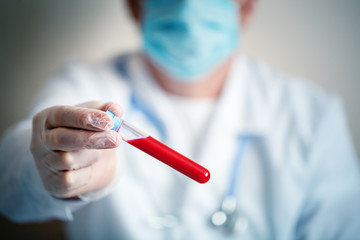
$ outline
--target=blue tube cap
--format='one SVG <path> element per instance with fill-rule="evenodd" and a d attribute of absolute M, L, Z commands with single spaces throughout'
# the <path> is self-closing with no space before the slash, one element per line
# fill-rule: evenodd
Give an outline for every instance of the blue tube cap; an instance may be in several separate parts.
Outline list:
<path fill-rule="evenodd" d="M 114 127 L 110 130 L 113 130 L 117 132 L 118 132 L 120 128 L 122 123 L 122 119 L 121 119 L 116 116 L 115 115 L 114 113 L 109 110 L 107 110 L 106 113 L 112 117 L 114 122 Z"/>

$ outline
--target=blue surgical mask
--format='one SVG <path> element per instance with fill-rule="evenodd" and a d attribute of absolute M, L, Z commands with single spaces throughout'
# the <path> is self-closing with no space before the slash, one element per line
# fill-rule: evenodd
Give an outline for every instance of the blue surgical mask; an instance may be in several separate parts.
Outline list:
<path fill-rule="evenodd" d="M 232 0 L 148 0 L 144 2 L 143 11 L 144 14 L 142 22 L 143 45 L 145 54 L 157 65 L 162 68 L 165 72 L 177 80 L 183 82 L 194 82 L 209 74 L 229 57 L 236 50 L 239 40 L 239 34 L 240 26 L 239 21 L 238 5 Z"/>

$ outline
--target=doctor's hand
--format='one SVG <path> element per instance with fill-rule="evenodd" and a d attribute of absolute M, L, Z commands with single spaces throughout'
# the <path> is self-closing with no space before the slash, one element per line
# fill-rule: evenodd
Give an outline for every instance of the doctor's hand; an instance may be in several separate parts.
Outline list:
<path fill-rule="evenodd" d="M 113 119 L 104 111 L 109 110 L 119 117 L 122 115 L 120 105 L 114 103 L 88 102 L 83 104 L 75 106 L 55 106 L 44 110 L 35 115 L 33 119 L 32 138 L 30 148 L 35 161 L 45 189 L 52 195 L 59 198 L 70 198 L 75 197 L 81 194 L 98 190 L 110 184 L 115 174 L 116 164 L 116 147 L 121 143 L 121 137 L 117 132 L 110 130 L 113 126 Z"/>

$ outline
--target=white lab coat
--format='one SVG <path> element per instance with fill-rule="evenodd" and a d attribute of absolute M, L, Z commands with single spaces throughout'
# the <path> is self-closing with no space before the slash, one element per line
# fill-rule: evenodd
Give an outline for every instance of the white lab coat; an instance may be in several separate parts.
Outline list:
<path fill-rule="evenodd" d="M 215 107 L 215 111 L 203 139 L 193 152 L 187 140 L 191 134 L 165 93 L 154 82 L 138 54 L 131 54 L 98 66 L 92 66 L 76 61 L 70 62 L 45 88 L 27 119 L 7 131 L 1 142 L 0 185 L 1 189 L 0 206 L 1 213 L 17 222 L 40 221 L 55 218 L 67 220 L 67 231 L 71 239 L 354 239 L 360 237 L 360 215 L 359 170 L 354 150 L 350 138 L 343 109 L 337 97 L 303 80 L 291 79 L 270 69 L 265 65 L 241 56 L 235 60 L 223 91 Z M 45 107 L 68 104 L 73 105 L 92 100 L 115 101 L 124 107 L 124 119 L 208 168 L 211 173 L 210 182 L 201 185 L 187 178 L 129 145 L 123 142 L 119 148 L 119 162 L 125 163 L 118 167 L 118 176 L 111 185 L 104 190 L 82 196 L 81 201 L 64 201 L 53 198 L 43 188 L 29 149 L 31 134 L 31 116 Z M 237 232 L 233 235 L 226 235 L 209 225 L 209 217 L 219 206 L 221 200 L 228 188 L 231 169 L 236 151 L 238 135 L 252 136 L 243 158 L 237 189 L 237 193 L 240 210 L 249 223 L 246 230 Z M 161 220 L 167 219 L 166 224 L 175 226 L 162 228 Z"/>

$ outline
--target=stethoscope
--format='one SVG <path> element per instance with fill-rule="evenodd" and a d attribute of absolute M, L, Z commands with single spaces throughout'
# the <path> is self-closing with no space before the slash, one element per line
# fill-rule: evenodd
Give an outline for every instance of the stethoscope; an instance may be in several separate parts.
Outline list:
<path fill-rule="evenodd" d="M 240 170 L 243 163 L 245 150 L 252 136 L 243 134 L 238 137 L 238 144 L 237 151 L 233 160 L 232 171 L 230 175 L 229 183 L 229 187 L 227 191 L 224 195 L 218 209 L 210 216 L 210 224 L 216 229 L 218 229 L 226 234 L 232 234 L 238 231 L 245 231 L 248 226 L 248 221 L 246 216 L 240 212 L 237 197 L 236 195 L 240 176 L 241 172 Z"/>
<path fill-rule="evenodd" d="M 233 160 L 232 170 L 229 181 L 229 187 L 227 191 L 224 195 L 218 209 L 211 214 L 210 219 L 210 224 L 216 229 L 218 229 L 226 234 L 233 234 L 238 231 L 245 231 L 248 226 L 248 221 L 245 215 L 240 212 L 236 194 L 240 175 L 240 169 L 244 158 L 243 156 L 246 148 L 251 138 L 251 136 L 247 134 L 240 134 L 237 139 L 238 143 L 237 151 Z M 146 115 L 146 116 L 160 132 L 162 140 L 165 140 L 167 136 L 164 125 L 158 117 L 137 99 L 136 95 L 133 91 L 130 98 L 130 103 L 134 109 L 139 110 Z M 159 229 L 174 228 L 177 224 L 177 219 L 171 215 L 164 216 L 166 217 L 152 219 L 151 224 L 153 228 Z M 125 69 L 121 63 L 117 67 L 117 69 L 123 76 L 128 77 Z"/>

